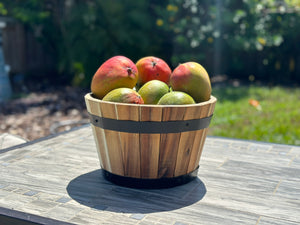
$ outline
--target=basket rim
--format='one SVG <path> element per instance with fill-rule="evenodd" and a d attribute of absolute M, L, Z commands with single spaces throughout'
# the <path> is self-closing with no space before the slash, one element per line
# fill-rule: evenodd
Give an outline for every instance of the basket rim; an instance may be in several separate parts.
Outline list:
<path fill-rule="evenodd" d="M 212 95 L 211 95 L 209 100 L 207 101 L 202 102 L 193 104 L 175 105 L 160 105 L 142 104 L 124 103 L 113 102 L 105 101 L 99 99 L 94 97 L 91 91 L 84 96 L 85 99 L 100 103 L 104 104 L 117 105 L 130 106 L 135 107 L 148 108 L 146 107 L 155 108 L 164 108 L 168 107 L 173 108 L 194 107 L 197 107 L 215 103 L 217 100 L 217 98 Z"/>

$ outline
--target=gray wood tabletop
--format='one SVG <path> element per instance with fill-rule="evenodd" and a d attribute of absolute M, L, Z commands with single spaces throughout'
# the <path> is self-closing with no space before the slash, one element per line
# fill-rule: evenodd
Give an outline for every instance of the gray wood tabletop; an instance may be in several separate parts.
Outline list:
<path fill-rule="evenodd" d="M 11 222 L 29 224 L 34 222 L 42 224 L 174 224 L 178 225 L 187 224 L 285 224 L 300 224 L 300 146 L 294 146 L 215 137 L 207 137 L 200 162 L 200 166 L 197 178 L 187 184 L 171 188 L 157 189 L 137 189 L 119 186 L 104 179 L 99 163 L 96 147 L 90 125 L 79 128 L 65 133 L 1 150 L 0 155 L 0 224 Z"/>

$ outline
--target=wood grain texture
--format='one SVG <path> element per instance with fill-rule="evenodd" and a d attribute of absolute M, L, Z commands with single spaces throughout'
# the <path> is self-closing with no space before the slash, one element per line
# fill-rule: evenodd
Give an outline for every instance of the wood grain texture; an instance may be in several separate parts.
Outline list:
<path fill-rule="evenodd" d="M 159 161 L 160 139 L 160 134 L 147 134 L 142 133 L 144 134 L 140 134 L 140 139 L 141 161 L 141 177 L 144 178 L 158 178 L 158 165 Z M 151 107 L 144 106 L 140 107 L 140 121 L 161 121 L 162 115 L 162 108 L 160 107 Z"/>
<path fill-rule="evenodd" d="M 119 133 L 120 132 L 108 130 L 105 129 L 104 131 L 106 139 L 106 143 L 108 151 L 109 158 L 111 169 L 110 173 L 111 172 L 118 175 L 124 176 L 124 167 L 123 160 L 122 145 Z M 117 114 L 116 109 L 114 104 L 103 102 L 102 101 L 100 107 L 102 114 L 102 116 L 106 118 L 117 119 Z"/>
<path fill-rule="evenodd" d="M 160 144 L 159 167 L 158 173 L 158 177 L 174 177 L 175 168 L 177 159 L 177 155 L 180 137 L 182 133 L 169 133 L 165 134 L 161 134 Z M 164 107 L 162 111 L 162 121 L 174 121 L 181 120 L 184 118 L 184 114 L 186 109 L 185 107 Z"/>
<path fill-rule="evenodd" d="M 205 129 L 204 129 L 196 132 L 194 139 L 194 143 L 192 148 L 191 151 L 190 161 L 189 162 L 187 172 L 191 172 L 196 169 L 199 165 L 199 156 L 202 154 L 198 152 L 202 150 L 201 148 L 201 144 L 203 141 L 206 134 L 205 131 Z"/>
<path fill-rule="evenodd" d="M 120 139 L 121 145 L 121 149 L 123 158 L 124 172 L 124 176 L 126 176 L 140 178 L 140 169 L 141 165 L 140 158 L 141 156 L 140 151 L 139 134 L 137 133 L 133 133 L 119 132 Z M 119 120 L 126 120 L 139 121 L 139 107 L 135 105 L 134 106 L 130 105 L 122 104 L 116 104 L 117 118 Z"/>
<path fill-rule="evenodd" d="M 162 189 L 137 189 L 118 186 L 104 179 L 100 170 L 91 127 L 87 125 L 80 128 L 41 140 L 32 142 L 20 147 L 0 153 L 0 207 L 20 212 L 32 214 L 74 224 L 189 224 L 193 225 L 202 224 L 228 224 L 232 225 L 249 224 L 284 224 L 293 225 L 300 224 L 300 178 L 300 146 L 283 145 L 277 144 L 207 136 L 201 158 L 201 166 L 198 174 L 198 178 L 187 184 L 172 188 Z"/>
<path fill-rule="evenodd" d="M 206 129 L 202 130 L 173 133 L 150 134 L 144 133 L 132 133 L 112 131 L 100 128 L 92 128 L 97 141 L 97 147 L 99 151 L 101 166 L 108 171 L 118 175 L 139 178 L 156 178 L 180 176 L 191 172 L 198 167 L 200 158 L 206 135 Z M 89 109 L 93 114 L 104 117 L 118 120 L 141 121 L 177 121 L 197 119 L 206 117 L 211 115 L 213 111 L 216 99 L 213 96 L 209 101 L 197 104 L 176 106 L 162 106 L 140 105 L 117 103 L 105 102 L 90 97 L 88 101 L 89 105 Z"/>
<path fill-rule="evenodd" d="M 197 131 L 194 138 L 194 142 L 191 153 L 190 161 L 189 163 L 187 172 L 191 172 L 196 169 L 199 165 L 199 163 L 206 137 L 208 128 L 205 128 L 205 129 Z M 204 107 L 198 108 L 198 110 L 199 118 L 203 118 L 211 115 L 212 113 L 211 114 L 212 105 L 216 104 L 214 103 L 210 104 L 209 104 L 202 106 Z"/>
<path fill-rule="evenodd" d="M 100 128 L 93 125 L 91 125 L 94 137 L 98 155 L 101 167 L 109 171 L 111 171 L 111 167 L 109 159 L 108 151 L 106 143 L 105 133 L 103 129 Z M 100 108 L 100 103 L 92 100 L 91 98 L 87 97 L 85 99 L 88 112 L 94 115 L 102 116 L 102 114 Z"/>
<path fill-rule="evenodd" d="M 174 176 L 178 176 L 183 175 L 188 173 L 188 169 L 190 161 L 190 158 L 194 149 L 196 149 L 192 147 L 200 144 L 198 142 L 195 138 L 198 131 L 192 131 L 188 132 L 181 132 L 178 148 L 177 158 L 175 171 Z M 199 113 L 199 108 L 195 107 L 187 107 L 183 119 L 186 120 L 198 119 L 200 114 Z"/>
<path fill-rule="evenodd" d="M 196 163 L 195 167 L 197 167 L 199 164 L 200 160 L 203 150 L 204 145 L 206 140 L 207 133 L 209 128 L 205 128 L 203 131 L 203 133 L 201 137 L 201 141 L 199 147 L 198 154 L 196 159 Z M 213 114 L 213 110 L 214 110 L 215 103 L 213 104 L 209 104 L 208 107 L 205 107 L 201 114 L 201 118 L 209 116 Z M 206 110 L 207 108 L 207 112 Z"/>

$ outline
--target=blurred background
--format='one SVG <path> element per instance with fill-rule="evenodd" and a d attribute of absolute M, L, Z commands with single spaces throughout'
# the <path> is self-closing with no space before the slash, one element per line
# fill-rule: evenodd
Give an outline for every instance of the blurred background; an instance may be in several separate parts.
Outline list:
<path fill-rule="evenodd" d="M 90 91 L 89 87 L 91 79 L 98 67 L 107 59 L 116 55 L 124 55 L 136 62 L 141 57 L 152 55 L 162 58 L 174 69 L 178 64 L 188 61 L 196 61 L 206 68 L 211 78 L 214 94 L 218 99 L 215 114 L 210 131 L 210 135 L 300 145 L 300 0 L 183 0 L 148 1 L 118 0 L 0 0 L 0 123 L 0 133 L 8 132 L 31 140 L 77 126 L 88 122 L 83 98 L 84 94 Z"/>

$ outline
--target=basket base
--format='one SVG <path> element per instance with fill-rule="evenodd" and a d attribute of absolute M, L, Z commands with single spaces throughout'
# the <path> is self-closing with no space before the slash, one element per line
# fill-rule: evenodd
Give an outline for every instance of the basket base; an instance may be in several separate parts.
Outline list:
<path fill-rule="evenodd" d="M 187 174 L 176 177 L 166 178 L 150 179 L 138 178 L 126 177 L 114 174 L 109 172 L 105 170 L 101 170 L 103 171 L 103 175 L 105 179 L 115 184 L 122 186 L 134 188 L 154 189 L 165 188 L 169 188 L 185 184 L 193 180 L 197 177 L 199 166 L 195 169 L 195 170 Z"/>

